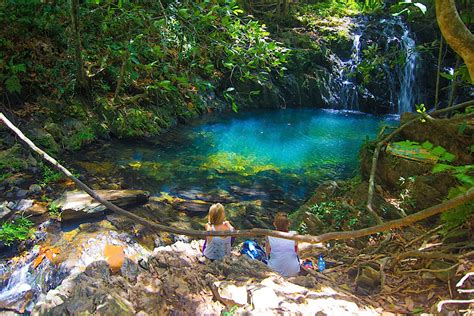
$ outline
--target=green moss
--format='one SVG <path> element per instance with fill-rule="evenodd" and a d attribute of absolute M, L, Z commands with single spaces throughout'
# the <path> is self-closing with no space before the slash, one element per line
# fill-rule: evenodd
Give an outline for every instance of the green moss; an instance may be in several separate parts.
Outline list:
<path fill-rule="evenodd" d="M 267 164 L 263 162 L 259 161 L 254 157 L 249 157 L 227 152 L 219 152 L 209 156 L 206 161 L 202 164 L 200 168 L 205 170 L 209 169 L 213 169 L 220 173 L 226 173 L 233 172 L 238 173 L 245 176 L 253 175 L 259 172 L 271 170 L 274 171 L 279 172 L 279 168 L 272 164 Z"/>
<path fill-rule="evenodd" d="M 67 146 L 66 147 L 71 150 L 77 150 L 81 148 L 83 146 L 92 142 L 96 137 L 94 132 L 92 128 L 90 127 L 86 127 L 82 129 L 77 131 L 76 131 L 70 136 L 65 140 L 65 142 Z"/>
<path fill-rule="evenodd" d="M 16 144 L 10 148 L 6 150 L 0 151 L 0 169 L 2 172 L 9 171 L 18 171 L 27 168 L 27 163 L 22 154 L 22 147 L 18 144 Z"/>
<path fill-rule="evenodd" d="M 32 228 L 33 222 L 28 219 L 24 217 L 20 217 L 10 222 L 10 221 L 3 223 L 0 229 L 0 241 L 4 243 L 4 244 L 8 246 L 12 244 L 17 241 L 22 241 L 26 240 L 30 238 L 33 232 Z"/>

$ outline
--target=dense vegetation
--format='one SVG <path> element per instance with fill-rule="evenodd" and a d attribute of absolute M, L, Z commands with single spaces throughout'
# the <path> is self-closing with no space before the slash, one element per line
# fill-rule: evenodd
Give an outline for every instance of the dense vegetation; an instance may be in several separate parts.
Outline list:
<path fill-rule="evenodd" d="M 227 100 L 236 111 L 234 83 L 240 81 L 255 82 L 264 85 L 271 71 L 283 71 L 288 51 L 270 38 L 265 26 L 243 14 L 234 1 L 227 1 L 217 4 L 207 1 L 197 3 L 193 1 L 162 3 L 154 1 L 124 1 L 114 2 L 88 1 L 82 3 L 63 1 L 47 2 L 39 1 L 25 1 L 21 6 L 17 1 L 4 1 L 1 5 L 0 24 L 7 26 L 2 30 L 0 75 L 2 100 L 10 109 L 21 113 L 44 117 L 56 122 L 66 117 L 72 117 L 86 124 L 69 137 L 66 145 L 74 149 L 94 139 L 98 135 L 112 133 L 117 136 L 142 136 L 156 134 L 169 127 L 178 119 L 186 120 L 219 105 L 211 102 L 215 94 Z M 76 76 L 77 63 L 84 64 L 85 84 Z M 70 14 L 74 15 L 74 6 L 78 6 L 76 30 L 71 23 Z M 249 91 L 248 98 L 260 91 Z M 77 41 L 80 52 L 77 56 Z"/>

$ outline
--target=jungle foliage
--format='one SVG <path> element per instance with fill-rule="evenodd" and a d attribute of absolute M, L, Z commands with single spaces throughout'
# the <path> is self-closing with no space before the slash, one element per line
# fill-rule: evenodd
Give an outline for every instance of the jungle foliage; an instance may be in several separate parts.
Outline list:
<path fill-rule="evenodd" d="M 248 16 L 244 16 L 234 0 L 224 0 L 215 2 L 207 1 L 111 1 L 89 0 L 78 5 L 78 34 L 73 32 L 69 15 L 71 2 L 63 0 L 50 2 L 8 0 L 0 3 L 0 24 L 7 26 L 0 38 L 0 93 L 4 102 L 14 107 L 30 102 L 39 102 L 41 114 L 55 118 L 70 116 L 88 122 L 85 131 L 81 131 L 73 140 L 75 148 L 94 138 L 94 134 L 111 132 L 119 136 L 144 136 L 156 134 L 170 126 L 177 118 L 186 119 L 206 111 L 207 105 L 204 101 L 216 94 L 229 102 L 236 111 L 235 96 L 240 93 L 234 85 L 238 82 L 250 82 L 256 87 L 264 84 L 272 72 L 279 73 L 283 70 L 289 51 L 270 38 L 265 26 Z M 81 54 L 90 88 L 89 95 L 82 104 L 73 100 L 77 97 L 77 79 L 75 75 L 74 42 L 80 36 Z M 256 88 L 248 96 L 260 93 Z"/>

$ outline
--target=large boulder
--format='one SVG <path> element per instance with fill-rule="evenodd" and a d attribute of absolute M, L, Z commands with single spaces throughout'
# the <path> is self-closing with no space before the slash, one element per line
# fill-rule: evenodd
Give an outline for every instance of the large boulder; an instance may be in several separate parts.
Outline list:
<path fill-rule="evenodd" d="M 61 216 L 61 221 L 68 221 L 105 215 L 106 207 L 95 200 L 84 191 L 69 191 L 53 203 L 62 211 Z M 95 192 L 105 199 L 120 207 L 134 206 L 146 203 L 149 198 L 149 193 L 141 190 L 98 190 Z"/>

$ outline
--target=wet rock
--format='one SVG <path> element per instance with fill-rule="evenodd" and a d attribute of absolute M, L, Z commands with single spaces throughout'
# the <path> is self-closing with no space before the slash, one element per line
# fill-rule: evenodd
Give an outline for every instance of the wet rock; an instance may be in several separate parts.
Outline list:
<path fill-rule="evenodd" d="M 94 279 L 99 279 L 105 280 L 109 278 L 110 276 L 110 270 L 107 261 L 95 261 L 88 265 L 84 273 L 85 275 L 90 277 Z"/>
<path fill-rule="evenodd" d="M 247 289 L 245 285 L 241 286 L 237 286 L 233 283 L 224 281 L 222 282 L 217 282 L 213 283 L 214 289 L 213 293 L 215 293 L 217 297 L 215 298 L 227 306 L 239 305 L 243 305 L 247 304 L 248 297 L 247 293 Z"/>
<path fill-rule="evenodd" d="M 71 191 L 65 193 L 61 198 L 55 201 L 56 205 L 62 210 L 61 217 L 61 221 L 67 221 L 80 219 L 100 216 L 104 215 L 106 208 L 105 206 L 97 202 L 85 192 L 81 191 Z M 141 190 L 97 190 L 96 192 L 102 197 L 111 202 L 121 207 L 136 205 L 146 203 L 150 195 L 146 192 Z"/>
<path fill-rule="evenodd" d="M 274 290 L 268 287 L 263 287 L 252 291 L 251 295 L 251 299 L 254 309 L 259 310 L 264 310 L 277 308 L 279 305 L 279 299 Z"/>
<path fill-rule="evenodd" d="M 34 194 L 37 195 L 41 194 L 42 190 L 42 187 L 40 185 L 36 184 L 33 184 L 29 186 L 29 190 L 28 190 L 30 194 Z"/>
<path fill-rule="evenodd" d="M 15 212 L 15 210 L 13 210 L 8 207 L 6 202 L 4 202 L 4 203 L 0 205 L 0 221 L 5 221 L 9 219 Z"/>
<path fill-rule="evenodd" d="M 60 126 L 58 124 L 54 123 L 48 123 L 44 125 L 44 129 L 49 133 L 56 139 L 61 139 L 62 135 L 62 131 Z"/>
<path fill-rule="evenodd" d="M 46 206 L 44 204 L 34 203 L 31 207 L 27 209 L 26 213 L 27 215 L 36 216 L 42 215 L 48 212 L 48 210 Z"/>
<path fill-rule="evenodd" d="M 9 202 L 8 205 L 12 210 L 19 211 L 26 211 L 33 206 L 34 201 L 32 200 L 27 199 L 23 199 L 15 202 Z"/>
<path fill-rule="evenodd" d="M 178 201 L 174 203 L 173 204 L 173 205 L 177 210 L 182 211 L 193 213 L 202 213 L 207 214 L 208 211 L 211 204 L 207 202 L 199 200 L 190 200 L 186 201 Z"/>
<path fill-rule="evenodd" d="M 125 258 L 120 270 L 122 276 L 126 279 L 132 284 L 136 283 L 139 272 L 139 266 L 134 262 L 128 258 Z"/>
<path fill-rule="evenodd" d="M 16 192 L 16 197 L 20 199 L 22 199 L 28 196 L 29 192 L 27 190 L 21 189 Z"/>
<path fill-rule="evenodd" d="M 55 153 L 59 153 L 60 151 L 60 147 L 52 135 L 43 129 L 39 128 L 34 128 L 31 132 L 32 137 L 32 141 L 36 144 L 40 145 L 43 148 L 49 152 Z"/>
<path fill-rule="evenodd" d="M 36 167 L 38 164 L 37 160 L 30 154 L 27 159 L 27 162 L 30 167 Z"/>

